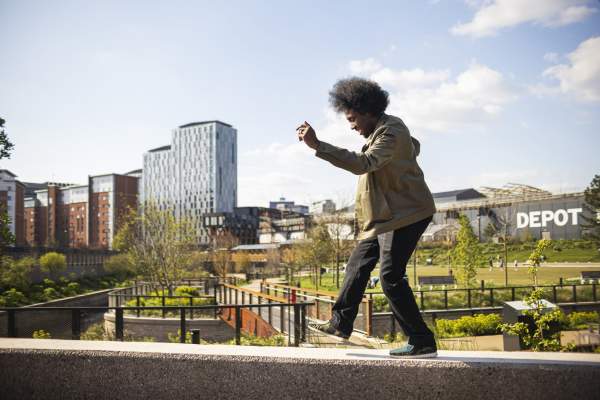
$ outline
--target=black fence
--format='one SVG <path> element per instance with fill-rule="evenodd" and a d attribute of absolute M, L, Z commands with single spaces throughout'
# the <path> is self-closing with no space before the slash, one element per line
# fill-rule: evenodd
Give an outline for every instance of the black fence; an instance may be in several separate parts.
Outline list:
<path fill-rule="evenodd" d="M 430 290 L 417 290 L 413 291 L 422 311 L 427 310 L 462 308 L 473 308 L 501 306 L 503 302 L 521 300 L 528 295 L 535 289 L 542 289 L 545 299 L 557 304 L 563 303 L 598 302 L 598 292 L 596 283 L 586 284 L 522 286 L 500 287 L 434 289 Z M 383 296 L 384 292 L 371 292 L 365 294 L 371 302 L 376 296 Z"/>
<path fill-rule="evenodd" d="M 35 336 L 36 327 L 31 325 L 32 318 L 26 319 L 21 318 L 32 313 L 45 313 L 54 321 L 62 319 L 61 326 L 66 327 L 70 326 L 70 337 L 66 337 L 64 329 L 52 333 L 52 337 L 77 340 L 81 339 L 85 317 L 90 314 L 98 315 L 113 311 L 114 317 L 114 340 L 123 341 L 125 337 L 125 317 L 127 312 L 136 313 L 151 310 L 157 310 L 165 314 L 176 312 L 179 317 L 178 334 L 180 343 L 185 343 L 188 333 L 194 333 L 193 338 L 198 339 L 197 331 L 188 330 L 188 322 L 198 315 L 209 313 L 216 319 L 223 309 L 234 309 L 234 338 L 237 345 L 241 345 L 242 317 L 242 308 L 250 308 L 250 305 L 231 304 L 232 305 L 170 306 L 151 306 L 139 307 L 133 306 L 119 307 L 18 307 L 0 308 L 0 335 L 7 337 L 30 337 Z M 287 333 L 290 345 L 297 346 L 306 339 L 307 321 L 306 307 L 313 305 L 313 303 L 302 303 L 261 304 L 252 304 L 251 307 L 260 309 L 265 308 L 269 309 L 277 307 L 281 310 L 286 309 L 289 329 L 285 332 L 283 322 L 281 333 Z M 24 321 L 28 326 L 26 336 L 18 329 Z M 281 313 L 279 318 L 284 320 L 285 314 Z M 43 324 L 39 325 L 38 329 L 43 329 Z"/>

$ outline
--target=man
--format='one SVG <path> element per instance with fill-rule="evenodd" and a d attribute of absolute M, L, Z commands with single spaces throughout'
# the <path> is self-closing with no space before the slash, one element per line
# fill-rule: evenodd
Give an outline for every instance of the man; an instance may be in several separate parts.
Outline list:
<path fill-rule="evenodd" d="M 422 234 L 430 222 L 435 211 L 434 202 L 416 158 L 420 151 L 420 143 L 412 137 L 401 119 L 384 113 L 389 103 L 388 94 L 377 83 L 359 78 L 351 78 L 338 81 L 330 93 L 330 103 L 336 111 L 344 113 L 351 127 L 365 138 L 366 142 L 360 153 L 351 152 L 319 140 L 313 128 L 306 121 L 296 129 L 298 138 L 315 151 L 316 156 L 359 176 L 355 206 L 359 242 L 353 251 L 347 264 L 345 277 L 332 313 L 332 319 L 322 324 L 311 324 L 312 328 L 347 339 L 353 331 L 353 325 L 371 272 L 380 261 L 380 282 L 395 317 L 409 340 L 405 346 L 390 351 L 391 356 L 417 358 L 434 357 L 438 354 L 434 336 L 423 320 L 406 277 L 406 265 Z"/>

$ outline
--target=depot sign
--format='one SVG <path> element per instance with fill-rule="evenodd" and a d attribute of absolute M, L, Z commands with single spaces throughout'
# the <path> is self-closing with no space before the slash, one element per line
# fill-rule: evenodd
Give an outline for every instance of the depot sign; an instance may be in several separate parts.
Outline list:
<path fill-rule="evenodd" d="M 566 226 L 570 220 L 571 225 L 578 225 L 578 214 L 582 212 L 582 208 L 573 208 L 571 209 L 559 209 L 555 211 L 550 210 L 525 212 L 521 212 L 517 213 L 517 228 L 527 228 L 525 227 L 533 228 L 546 227 L 549 222 L 553 222 L 557 226 Z"/>

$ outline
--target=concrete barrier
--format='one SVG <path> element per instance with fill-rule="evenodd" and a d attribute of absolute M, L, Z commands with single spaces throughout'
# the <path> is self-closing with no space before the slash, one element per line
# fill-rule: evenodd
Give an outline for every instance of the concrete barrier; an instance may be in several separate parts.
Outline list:
<path fill-rule="evenodd" d="M 59 340 L 0 339 L 0 384 L 3 399 L 43 398 L 48 399 L 110 398 L 137 399 L 211 398 L 278 399 L 417 399 L 486 399 L 493 398 L 562 399 L 573 398 L 584 399 L 599 398 L 600 355 L 591 354 L 514 352 L 510 353 L 441 351 L 437 359 L 403 360 L 389 358 L 386 350 L 260 347 L 158 343 L 68 341 Z"/>
<path fill-rule="evenodd" d="M 43 330 L 51 334 L 52 338 L 63 339 L 70 339 L 72 334 L 71 331 L 71 314 L 70 310 L 62 311 L 53 310 L 49 311 L 43 311 L 17 312 L 16 317 L 17 337 L 31 338 L 34 331 L 39 330 Z M 66 307 L 106 307 L 108 304 L 108 294 L 112 289 L 103 289 L 96 291 L 78 295 L 25 306 L 22 308 Z M 82 313 L 81 327 L 82 331 L 88 328 L 91 324 L 102 321 L 102 316 L 103 312 L 87 311 Z M 0 311 L 0 336 L 8 337 L 8 328 L 7 313 Z"/>

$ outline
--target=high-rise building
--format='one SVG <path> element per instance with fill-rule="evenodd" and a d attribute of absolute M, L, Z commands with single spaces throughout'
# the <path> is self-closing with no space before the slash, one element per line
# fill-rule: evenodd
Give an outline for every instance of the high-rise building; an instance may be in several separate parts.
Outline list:
<path fill-rule="evenodd" d="M 24 215 L 24 210 L 23 208 L 25 185 L 16 179 L 16 175 L 5 169 L 0 169 L 0 211 L 6 212 L 9 218 L 9 229 L 15 238 L 15 245 L 19 246 L 25 244 Z"/>
<path fill-rule="evenodd" d="M 172 130 L 171 144 L 150 150 L 144 154 L 142 181 L 143 202 L 152 202 L 162 209 L 173 209 L 176 216 L 186 218 L 194 224 L 197 230 L 200 244 L 208 244 L 210 231 L 202 224 L 204 214 L 211 213 L 232 212 L 237 205 L 237 130 L 230 125 L 219 121 L 206 121 L 186 124 Z"/>

